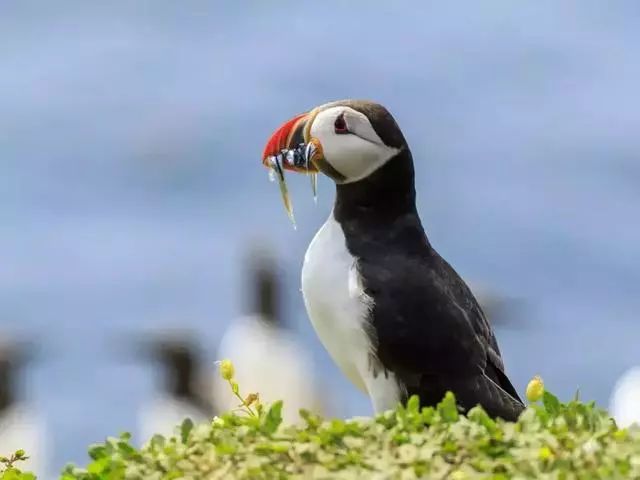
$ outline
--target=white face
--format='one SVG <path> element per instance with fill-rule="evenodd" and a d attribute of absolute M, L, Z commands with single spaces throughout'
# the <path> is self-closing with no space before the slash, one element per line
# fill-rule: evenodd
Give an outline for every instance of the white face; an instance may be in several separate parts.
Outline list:
<path fill-rule="evenodd" d="M 365 115 L 349 107 L 343 106 L 335 106 L 322 111 L 315 116 L 309 132 L 310 136 L 318 139 L 322 146 L 324 158 L 334 169 L 346 178 L 340 183 L 348 183 L 360 180 L 370 175 L 398 153 L 399 149 L 387 146 L 379 137 Z"/>

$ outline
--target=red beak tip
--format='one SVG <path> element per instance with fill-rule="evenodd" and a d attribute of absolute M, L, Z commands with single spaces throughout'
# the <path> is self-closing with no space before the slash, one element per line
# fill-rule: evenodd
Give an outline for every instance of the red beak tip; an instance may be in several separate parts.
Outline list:
<path fill-rule="evenodd" d="M 294 127 L 297 123 L 299 119 L 306 115 L 305 113 L 296 116 L 282 124 L 270 137 L 264 149 L 262 157 L 263 159 L 263 164 L 266 164 L 266 159 L 270 156 L 276 155 L 282 150 L 288 148 L 287 143 Z"/>

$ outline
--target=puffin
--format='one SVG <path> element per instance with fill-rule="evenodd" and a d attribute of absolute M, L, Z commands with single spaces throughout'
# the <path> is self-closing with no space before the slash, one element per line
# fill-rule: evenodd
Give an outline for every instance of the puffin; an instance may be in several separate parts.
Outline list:
<path fill-rule="evenodd" d="M 17 463 L 17 467 L 24 471 L 30 471 L 42 478 L 49 474 L 50 447 L 48 443 L 48 434 L 44 419 L 39 411 L 19 394 L 21 371 L 26 364 L 35 359 L 34 345 L 26 342 L 18 342 L 6 340 L 0 340 L 0 456 L 7 456 L 19 449 L 24 449 L 29 457 L 26 461 Z"/>
<path fill-rule="evenodd" d="M 302 294 L 309 319 L 322 344 L 337 365 L 353 384 L 369 396 L 374 412 L 379 413 L 393 408 L 415 394 L 423 406 L 438 404 L 448 391 L 454 393 L 459 409 L 464 413 L 478 404 L 491 416 L 514 422 L 525 408 L 506 372 L 494 331 L 470 289 L 448 262 L 439 255 L 428 239 L 416 206 L 414 163 L 409 145 L 395 119 L 385 107 L 372 101 L 350 99 L 327 103 L 295 116 L 276 129 L 266 143 L 262 157 L 263 166 L 274 168 L 274 158 L 299 158 L 285 152 L 304 151 L 302 161 L 286 161 L 280 166 L 285 170 L 313 174 L 322 173 L 334 181 L 336 194 L 331 213 L 311 242 L 305 254 L 301 274 Z"/>
<path fill-rule="evenodd" d="M 609 410 L 619 428 L 625 428 L 630 426 L 635 423 L 640 425 L 640 366 L 634 366 L 625 371 L 623 375 L 617 380 L 610 398 L 609 405 Z"/>
<path fill-rule="evenodd" d="M 233 360 L 235 377 L 244 396 L 250 393 L 258 393 L 261 401 L 267 404 L 283 399 L 284 407 L 282 414 L 284 424 L 294 424 L 300 422 L 299 410 L 303 408 L 320 414 L 325 413 L 327 408 L 318 379 L 314 374 L 313 360 L 306 349 L 291 332 L 285 321 L 281 306 L 282 288 L 275 255 L 263 243 L 250 247 L 246 259 L 246 284 L 241 290 L 247 304 L 246 313 L 233 320 L 222 336 L 217 351 L 218 358 Z M 224 412 L 238 408 L 239 399 L 233 395 L 227 382 L 217 374 L 214 378 L 215 402 L 218 411 Z"/>
<path fill-rule="evenodd" d="M 186 337 L 178 334 L 146 341 L 137 346 L 138 352 L 143 354 L 159 364 L 162 373 L 163 381 L 162 390 L 156 394 L 154 399 L 141 408 L 138 415 L 138 427 L 140 438 L 144 441 L 149 440 L 155 433 L 169 436 L 173 434 L 177 425 L 181 424 L 185 418 L 189 418 L 195 423 L 202 423 L 211 419 L 215 412 L 209 389 L 206 385 L 203 377 L 204 369 L 195 344 Z"/>

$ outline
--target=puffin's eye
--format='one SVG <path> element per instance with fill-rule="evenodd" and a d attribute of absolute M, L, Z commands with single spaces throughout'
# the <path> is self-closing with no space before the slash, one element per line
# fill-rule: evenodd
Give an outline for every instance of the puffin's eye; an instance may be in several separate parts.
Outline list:
<path fill-rule="evenodd" d="M 334 130 L 336 134 L 345 134 L 349 133 L 346 122 L 344 118 L 344 114 L 342 112 L 336 119 L 334 123 Z"/>

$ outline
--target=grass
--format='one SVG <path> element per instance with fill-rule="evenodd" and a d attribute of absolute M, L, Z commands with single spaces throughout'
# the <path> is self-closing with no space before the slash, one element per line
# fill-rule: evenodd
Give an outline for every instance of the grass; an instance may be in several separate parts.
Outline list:
<path fill-rule="evenodd" d="M 420 407 L 416 396 L 406 404 L 372 418 L 344 420 L 326 420 L 308 411 L 300 411 L 303 421 L 299 426 L 282 425 L 282 401 L 264 407 L 256 395 L 241 396 L 231 373 L 226 377 L 241 402 L 239 409 L 198 426 L 186 419 L 169 439 L 157 435 L 140 448 L 134 447 L 127 433 L 89 448 L 90 463 L 84 468 L 69 465 L 59 477 L 64 480 L 111 480 L 148 479 L 152 480 L 237 478 L 242 479 L 325 479 L 334 478 L 403 479 L 424 478 L 461 480 L 466 479 L 640 479 L 640 428 L 619 429 L 607 413 L 592 403 L 584 403 L 577 399 L 564 403 L 543 388 L 538 378 L 527 389 L 528 397 L 536 401 L 525 410 L 516 423 L 491 419 L 480 407 L 473 408 L 466 416 L 459 414 L 454 397 L 450 392 L 437 407 Z M 35 477 L 20 477 L 10 472 L 13 466 L 0 475 L 0 480 L 30 480 Z"/>

